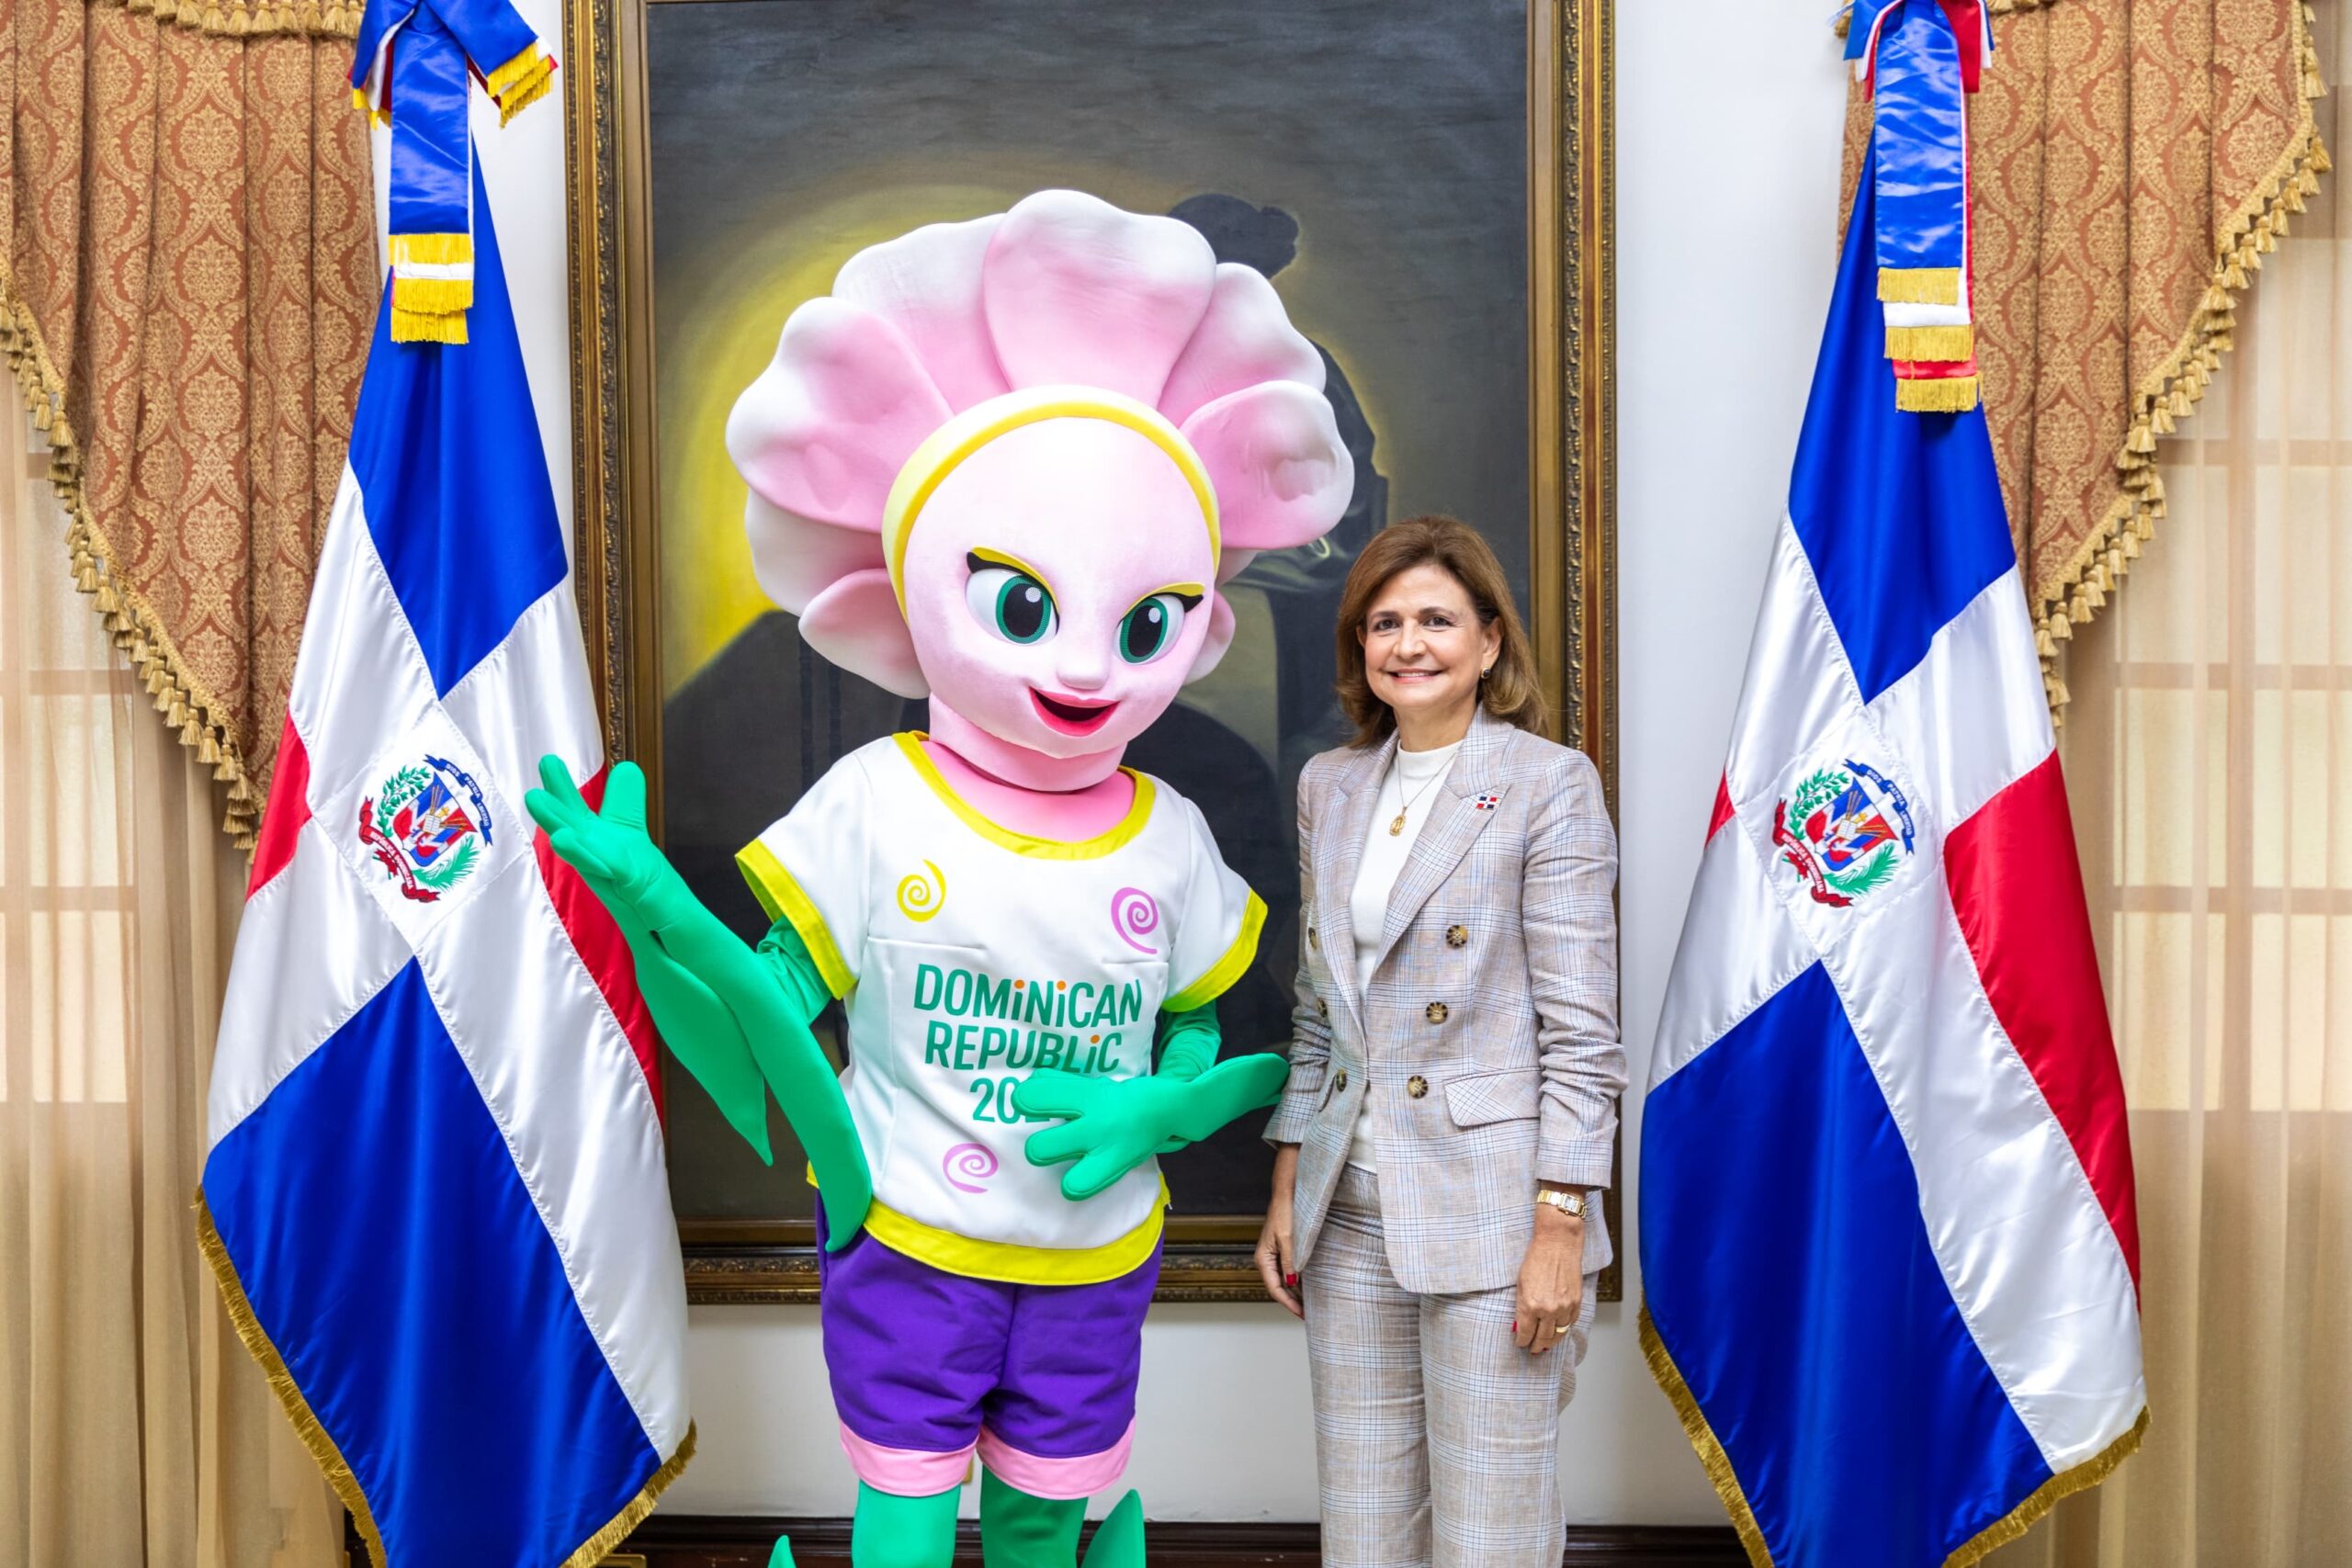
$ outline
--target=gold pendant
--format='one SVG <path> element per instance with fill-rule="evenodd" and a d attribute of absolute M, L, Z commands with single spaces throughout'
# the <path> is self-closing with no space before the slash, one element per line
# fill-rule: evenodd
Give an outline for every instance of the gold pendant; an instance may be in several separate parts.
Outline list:
<path fill-rule="evenodd" d="M 1406 813 L 1401 810 L 1392 821 L 1387 829 L 1390 836 L 1400 836 L 1406 824 Z"/>

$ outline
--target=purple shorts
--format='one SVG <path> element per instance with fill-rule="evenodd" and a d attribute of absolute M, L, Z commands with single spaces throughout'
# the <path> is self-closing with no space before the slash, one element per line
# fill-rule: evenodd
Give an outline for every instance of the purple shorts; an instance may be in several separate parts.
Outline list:
<path fill-rule="evenodd" d="M 839 1254 L 820 1253 L 820 1317 L 824 1352 L 846 1452 L 859 1479 L 885 1494 L 929 1496 L 962 1484 L 974 1454 L 1001 1479 L 1033 1495 L 1058 1499 L 1085 1498 L 1114 1483 L 1125 1469 L 1133 1437 L 1142 1325 L 1159 1274 L 1159 1250 L 1125 1276 L 1091 1285 L 1043 1286 L 985 1280 L 951 1274 L 892 1250 L 864 1233 Z"/>

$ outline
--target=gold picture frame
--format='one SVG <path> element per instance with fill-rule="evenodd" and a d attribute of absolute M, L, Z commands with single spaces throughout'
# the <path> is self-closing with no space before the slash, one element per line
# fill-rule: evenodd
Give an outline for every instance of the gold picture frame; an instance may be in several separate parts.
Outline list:
<path fill-rule="evenodd" d="M 1562 716 L 1561 737 L 1595 759 L 1615 810 L 1616 759 L 1611 0 L 1526 0 L 1529 605 L 1544 688 Z M 659 758 L 662 680 L 657 667 L 659 501 L 647 50 L 649 6 L 674 0 L 568 0 L 564 59 L 575 475 L 576 581 L 588 655 L 612 758 Z M 682 1219 L 691 1301 L 775 1302 L 815 1299 L 815 1255 L 807 1221 Z M 1170 1214 L 1160 1299 L 1263 1300 L 1250 1252 L 1258 1224 L 1250 1215 Z M 1605 1210 L 1621 1251 L 1627 1246 L 1613 1185 Z M 652 820 L 662 821 L 661 769 L 648 767 Z M 1601 1279 L 1601 1300 L 1621 1299 L 1621 1269 L 1613 1264 Z M 815 5 L 825 0 L 734 0 L 738 3 Z"/>

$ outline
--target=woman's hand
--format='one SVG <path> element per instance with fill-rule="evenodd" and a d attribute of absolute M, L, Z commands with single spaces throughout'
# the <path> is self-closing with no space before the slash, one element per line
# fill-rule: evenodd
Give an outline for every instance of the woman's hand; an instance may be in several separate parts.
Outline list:
<path fill-rule="evenodd" d="M 1304 1319 L 1303 1306 L 1295 1292 L 1297 1283 L 1293 1239 L 1293 1201 L 1299 1149 L 1297 1145 L 1281 1145 L 1276 1149 L 1272 1195 L 1256 1252 L 1261 1275 L 1270 1296 L 1294 1315 Z"/>
<path fill-rule="evenodd" d="M 1538 1356 L 1551 1351 L 1574 1328 L 1582 1303 L 1584 1221 L 1545 1203 L 1536 1207 L 1534 1231 L 1517 1281 L 1513 1338 L 1516 1345 Z"/>

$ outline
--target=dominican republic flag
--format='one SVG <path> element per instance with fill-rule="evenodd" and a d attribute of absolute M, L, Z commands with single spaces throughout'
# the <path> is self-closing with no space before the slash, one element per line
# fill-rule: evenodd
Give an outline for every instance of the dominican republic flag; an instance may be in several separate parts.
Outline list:
<path fill-rule="evenodd" d="M 2133 1187 L 2125 1110 L 2040 669 L 1983 412 L 1910 413 L 1897 409 L 1873 276 L 1873 175 L 1865 171 L 1849 233 L 1716 804 L 1661 1019 L 1644 1114 L 1640 1232 L 1644 1348 L 1758 1568 L 1908 1568 L 1972 1562 L 2130 1453 L 2144 1427 Z"/>
<path fill-rule="evenodd" d="M 683 1269 L 667 1190 L 653 1035 L 620 933 L 521 808 L 542 753 L 558 754 L 600 799 L 604 761 L 566 554 L 483 187 L 473 176 L 475 267 L 469 344 L 394 343 L 388 299 L 366 369 L 346 467 L 323 543 L 218 1037 L 199 1204 L 201 1238 L 234 1321 L 387 1568 L 577 1568 L 601 1560 L 689 1458 Z"/>

